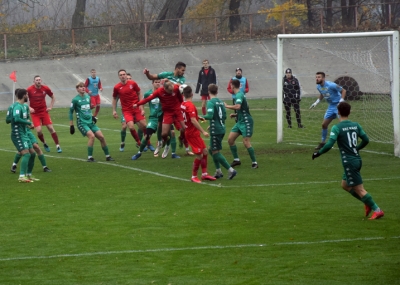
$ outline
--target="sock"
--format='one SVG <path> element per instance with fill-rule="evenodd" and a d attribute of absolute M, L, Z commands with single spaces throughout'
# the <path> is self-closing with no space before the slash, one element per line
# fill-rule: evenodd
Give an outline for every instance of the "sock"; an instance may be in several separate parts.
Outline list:
<path fill-rule="evenodd" d="M 237 151 L 237 146 L 235 145 L 231 146 L 230 145 L 230 149 L 233 156 L 235 160 L 238 160 L 239 159 Z"/>
<path fill-rule="evenodd" d="M 130 131 L 130 132 L 132 136 L 138 145 L 139 145 L 141 144 L 138 134 L 135 129 L 131 130 Z"/>
<path fill-rule="evenodd" d="M 22 158 L 20 169 L 20 176 L 25 176 L 27 172 L 28 166 L 28 165 L 30 158 L 31 154 L 29 153 L 27 153 L 23 155 Z"/>
<path fill-rule="evenodd" d="M 36 158 L 36 153 L 32 153 L 30 156 L 30 158 L 28 162 L 27 173 L 31 174 L 33 170 L 35 158 Z"/>
<path fill-rule="evenodd" d="M 205 115 L 206 115 L 206 107 L 202 107 L 202 114 Z"/>
<path fill-rule="evenodd" d="M 162 135 L 161 137 L 162 130 L 163 129 L 159 128 L 157 130 L 157 139 L 159 142 L 162 141 Z"/>
<path fill-rule="evenodd" d="M 142 140 L 143 136 L 143 130 L 139 128 L 137 134 L 138 132 L 139 139 Z"/>
<path fill-rule="evenodd" d="M 103 148 L 102 146 L 102 149 L 105 155 L 108 156 L 109 156 L 109 151 L 108 146 L 104 146 Z"/>
<path fill-rule="evenodd" d="M 372 197 L 368 192 L 364 197 L 361 198 L 361 201 L 365 204 L 369 206 L 373 211 L 375 211 L 379 209 L 378 205 L 375 203 Z"/>
<path fill-rule="evenodd" d="M 42 134 L 38 134 L 38 137 L 42 143 L 45 143 L 44 135 Z"/>
<path fill-rule="evenodd" d="M 171 138 L 171 144 L 170 142 L 171 146 L 171 150 L 173 154 L 174 153 L 176 152 L 176 148 L 177 144 L 176 141 L 176 137 L 174 136 L 172 137 Z"/>
<path fill-rule="evenodd" d="M 121 142 L 125 142 L 126 134 L 126 130 L 121 130 Z"/>
<path fill-rule="evenodd" d="M 56 145 L 60 144 L 59 143 L 58 137 L 56 132 L 52 133 L 51 135 Z"/>
<path fill-rule="evenodd" d="M 326 140 L 327 135 L 328 131 L 328 129 L 322 129 L 322 142 L 325 142 Z"/>
<path fill-rule="evenodd" d="M 22 156 L 21 157 L 20 153 L 16 153 L 14 158 L 14 162 L 12 163 L 17 164 L 18 164 L 18 163 Z"/>
<path fill-rule="evenodd" d="M 224 156 L 219 152 L 220 153 L 217 153 L 218 160 L 219 162 L 224 168 L 229 170 L 231 168 L 230 164 L 229 164 Z"/>
<path fill-rule="evenodd" d="M 247 149 L 248 152 L 253 163 L 257 162 L 256 161 L 254 149 L 255 148 L 251 147 Z"/>
<path fill-rule="evenodd" d="M 47 166 L 46 161 L 44 154 L 40 155 L 38 155 L 38 159 L 40 160 L 42 166 L 45 167 Z"/>
<path fill-rule="evenodd" d="M 201 160 L 200 160 L 196 158 L 194 161 L 192 171 L 192 176 L 196 176 L 197 178 L 197 173 L 201 163 Z"/>
<path fill-rule="evenodd" d="M 201 166 L 203 175 L 207 174 L 207 155 L 203 155 L 201 161 Z"/>
<path fill-rule="evenodd" d="M 351 189 L 349 192 L 352 196 L 361 201 L 361 197 L 359 197 L 359 195 L 353 190 L 355 189 Z"/>
<path fill-rule="evenodd" d="M 95 110 L 94 117 L 97 117 L 98 114 L 100 109 L 100 106 L 96 106 Z"/>
<path fill-rule="evenodd" d="M 143 137 L 141 141 L 140 147 L 139 150 L 141 152 L 143 152 L 144 148 L 147 146 L 147 142 L 145 137 Z"/>
<path fill-rule="evenodd" d="M 93 153 L 93 147 L 88 146 L 88 157 L 92 157 Z"/>
<path fill-rule="evenodd" d="M 216 169 L 219 169 L 220 167 L 219 157 L 218 154 L 220 153 L 214 153 L 216 154 L 212 154 L 213 161 Z"/>

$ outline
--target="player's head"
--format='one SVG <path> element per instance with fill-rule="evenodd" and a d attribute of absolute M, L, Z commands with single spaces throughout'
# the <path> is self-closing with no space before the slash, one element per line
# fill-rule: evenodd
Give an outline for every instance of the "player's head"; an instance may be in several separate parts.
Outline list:
<path fill-rule="evenodd" d="M 234 89 L 239 89 L 240 87 L 240 81 L 236 79 L 233 79 L 231 82 L 231 88 Z"/>
<path fill-rule="evenodd" d="M 17 88 L 14 92 L 14 95 L 17 96 L 17 94 L 20 89 L 21 88 Z"/>
<path fill-rule="evenodd" d="M 285 72 L 286 79 L 287 78 L 291 78 L 292 76 L 292 70 L 289 68 L 287 68 Z"/>
<path fill-rule="evenodd" d="M 184 95 L 185 99 L 189 99 L 193 97 L 193 95 L 192 88 L 190 86 L 186 86 L 183 90 L 183 97 Z"/>
<path fill-rule="evenodd" d="M 125 83 L 127 79 L 127 73 L 125 69 L 120 69 L 118 72 L 119 80 L 120 78 L 121 82 Z"/>
<path fill-rule="evenodd" d="M 236 68 L 236 77 L 240 79 L 242 76 L 242 69 L 240 68 Z"/>
<path fill-rule="evenodd" d="M 130 73 L 126 73 L 127 77 L 127 80 L 132 80 L 132 77 Z"/>
<path fill-rule="evenodd" d="M 215 96 L 217 96 L 218 92 L 218 86 L 215 84 L 209 84 L 208 89 L 209 94 Z"/>
<path fill-rule="evenodd" d="M 325 78 L 325 73 L 320 71 L 316 73 L 316 84 L 320 84 L 324 82 Z"/>
<path fill-rule="evenodd" d="M 82 82 L 78 82 L 76 85 L 76 90 L 77 90 L 79 94 L 84 94 L 86 90 L 85 89 L 85 84 Z"/>
<path fill-rule="evenodd" d="M 161 80 L 159 79 L 154 79 L 153 81 L 152 79 L 152 84 L 154 89 L 156 89 L 160 87 L 161 85 Z"/>
<path fill-rule="evenodd" d="M 18 89 L 16 90 L 18 90 L 16 95 L 18 100 L 20 100 L 24 99 L 24 102 L 27 102 L 28 96 L 27 90 L 22 88 Z"/>
<path fill-rule="evenodd" d="M 96 76 L 96 70 L 95 69 L 91 69 L 91 74 L 92 78 L 95 78 Z"/>
<path fill-rule="evenodd" d="M 351 105 L 349 103 L 345 102 L 340 102 L 337 107 L 338 111 L 338 114 L 342 117 L 348 117 L 350 114 L 351 109 Z"/>
<path fill-rule="evenodd" d="M 203 64 L 204 69 L 208 69 L 209 67 L 209 63 L 208 59 L 204 59 L 206 60 L 203 60 L 202 64 Z"/>
<path fill-rule="evenodd" d="M 33 81 L 36 87 L 40 88 L 40 87 L 42 83 L 41 77 L 39 75 L 35 75 L 34 77 L 34 81 Z"/>
<path fill-rule="evenodd" d="M 183 76 L 185 72 L 186 68 L 186 64 L 180 61 L 176 63 L 175 68 L 175 72 L 177 76 Z"/>
<path fill-rule="evenodd" d="M 166 80 L 163 85 L 164 88 L 167 93 L 172 94 L 174 89 L 174 85 L 171 81 L 167 80 Z"/>

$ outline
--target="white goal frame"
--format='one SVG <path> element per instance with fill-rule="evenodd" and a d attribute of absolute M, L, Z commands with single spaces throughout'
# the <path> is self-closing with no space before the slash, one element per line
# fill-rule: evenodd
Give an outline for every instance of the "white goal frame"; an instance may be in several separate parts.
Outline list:
<path fill-rule="evenodd" d="M 391 83 L 392 113 L 393 119 L 394 137 L 393 141 L 394 145 L 394 155 L 400 158 L 400 128 L 399 95 L 400 90 L 399 77 L 399 31 L 384 31 L 382 32 L 347 33 L 312 34 L 279 34 L 277 37 L 277 142 L 279 143 L 283 142 L 283 70 L 283 45 L 284 39 L 288 39 L 335 38 L 345 38 L 389 36 L 392 40 L 391 69 Z"/>

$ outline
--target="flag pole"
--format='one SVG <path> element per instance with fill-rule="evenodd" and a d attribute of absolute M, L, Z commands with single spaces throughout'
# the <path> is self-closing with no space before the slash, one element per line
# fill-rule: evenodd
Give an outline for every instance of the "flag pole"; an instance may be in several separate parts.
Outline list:
<path fill-rule="evenodd" d="M 13 81 L 13 92 L 12 90 L 13 104 L 15 100 L 15 90 L 16 82 Z"/>

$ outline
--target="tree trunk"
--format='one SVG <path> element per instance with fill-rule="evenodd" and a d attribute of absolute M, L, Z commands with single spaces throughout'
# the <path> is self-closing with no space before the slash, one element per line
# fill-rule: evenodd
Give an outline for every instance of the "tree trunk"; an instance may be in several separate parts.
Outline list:
<path fill-rule="evenodd" d="M 74 28 L 82 27 L 84 26 L 84 22 L 86 5 L 86 0 L 77 0 L 75 9 L 74 13 L 72 17 L 72 23 L 71 27 Z"/>
<path fill-rule="evenodd" d="M 187 7 L 189 0 L 167 0 L 164 5 L 157 18 L 158 19 L 156 20 L 161 22 L 156 22 L 153 27 L 155 29 L 164 29 L 169 32 L 175 32 L 177 29 L 179 23 L 178 20 L 170 21 L 163 21 L 161 20 L 172 19 L 177 19 L 182 18 L 183 15 Z"/>
<path fill-rule="evenodd" d="M 307 14 L 308 26 L 311 27 L 313 26 L 313 22 L 314 22 L 313 16 L 312 5 L 311 0 L 306 0 L 307 10 Z"/>
<path fill-rule="evenodd" d="M 326 19 L 327 26 L 331 27 L 333 24 L 333 19 L 332 2 L 334 0 L 327 0 L 327 4 Z"/>
<path fill-rule="evenodd" d="M 235 32 L 240 25 L 241 24 L 241 20 L 240 15 L 236 15 L 234 14 L 239 14 L 239 10 L 241 2 L 241 0 L 230 0 L 229 7 L 229 14 L 233 15 L 229 17 L 229 26 L 230 32 Z"/>
<path fill-rule="evenodd" d="M 347 1 L 345 0 L 341 0 L 341 14 L 342 26 L 347 26 L 348 14 L 347 5 Z"/>
<path fill-rule="evenodd" d="M 356 0 L 349 0 L 349 2 L 347 5 L 347 0 L 341 0 L 341 4 L 342 8 L 341 7 L 342 15 L 342 25 L 345 26 L 351 26 L 353 23 L 355 11 L 355 8 Z"/>

